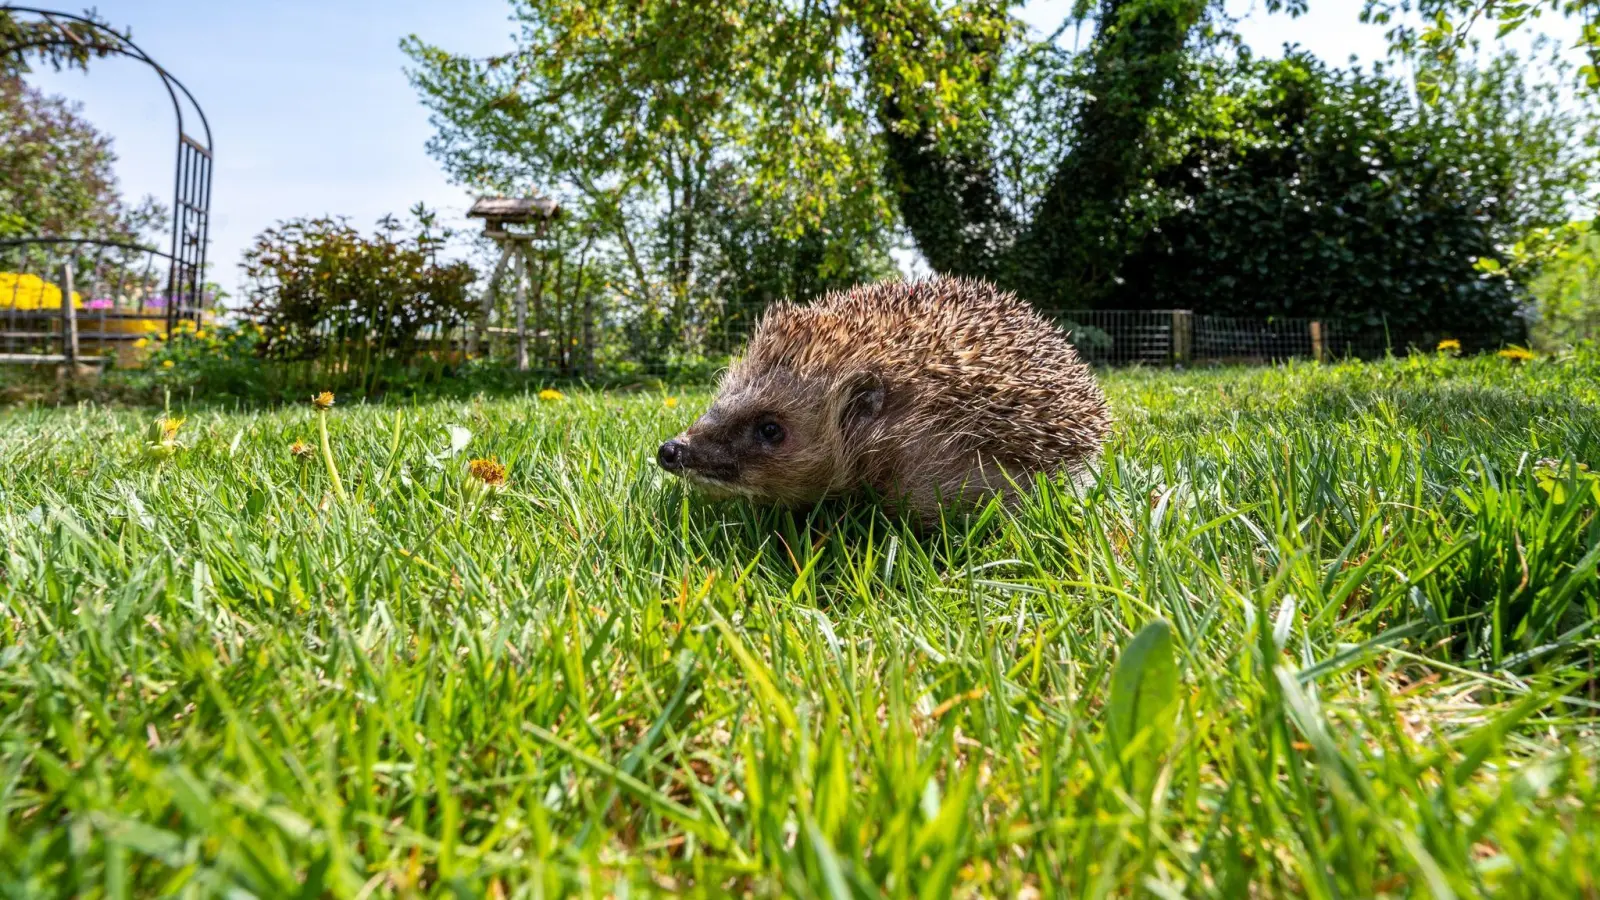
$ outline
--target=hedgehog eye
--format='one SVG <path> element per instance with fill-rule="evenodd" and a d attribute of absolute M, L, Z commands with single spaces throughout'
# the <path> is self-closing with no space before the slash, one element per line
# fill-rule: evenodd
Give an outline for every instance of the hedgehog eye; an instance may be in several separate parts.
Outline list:
<path fill-rule="evenodd" d="M 775 445 L 782 441 L 785 435 L 783 427 L 777 422 L 769 420 L 759 423 L 755 428 L 755 435 L 762 442 Z"/>

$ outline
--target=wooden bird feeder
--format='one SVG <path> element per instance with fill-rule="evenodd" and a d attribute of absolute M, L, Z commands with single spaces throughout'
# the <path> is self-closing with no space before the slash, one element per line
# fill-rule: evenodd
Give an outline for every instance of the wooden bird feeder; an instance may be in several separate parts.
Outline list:
<path fill-rule="evenodd" d="M 500 247 L 500 255 L 483 297 L 483 305 L 468 337 L 468 356 L 474 355 L 480 343 L 493 335 L 502 334 L 515 337 L 516 364 L 519 371 L 528 370 L 530 330 L 528 292 L 530 277 L 533 282 L 532 334 L 541 344 L 545 335 L 543 300 L 545 252 L 535 252 L 530 245 L 544 243 L 548 224 L 560 215 L 560 205 L 555 199 L 539 196 L 523 197 L 479 197 L 468 212 L 468 217 L 484 219 L 484 234 Z M 496 316 L 497 300 L 503 277 L 508 273 L 514 282 L 514 328 L 491 327 L 490 320 Z"/>
<path fill-rule="evenodd" d="M 468 218 L 480 218 L 484 220 L 484 233 L 493 239 L 528 236 L 526 231 L 512 230 L 506 226 L 534 226 L 534 236 L 542 236 L 548 223 L 560 215 L 561 208 L 558 202 L 552 198 L 540 196 L 524 197 L 486 197 L 478 198 L 468 212 Z"/>

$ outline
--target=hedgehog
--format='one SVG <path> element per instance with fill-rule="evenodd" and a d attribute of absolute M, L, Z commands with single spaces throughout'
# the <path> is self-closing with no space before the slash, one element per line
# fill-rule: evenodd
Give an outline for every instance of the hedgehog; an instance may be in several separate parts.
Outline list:
<path fill-rule="evenodd" d="M 1036 474 L 1082 476 L 1098 457 L 1112 424 L 1103 393 L 1063 332 L 1014 295 L 982 280 L 945 276 L 913 281 L 890 281 L 831 292 L 810 305 L 774 303 L 758 323 L 742 356 L 725 372 L 710 408 L 683 432 L 658 447 L 658 466 L 715 498 L 740 496 L 796 508 L 810 507 L 829 496 L 869 493 L 893 512 L 930 526 L 951 508 L 975 509 L 999 494 L 1010 505 Z"/>

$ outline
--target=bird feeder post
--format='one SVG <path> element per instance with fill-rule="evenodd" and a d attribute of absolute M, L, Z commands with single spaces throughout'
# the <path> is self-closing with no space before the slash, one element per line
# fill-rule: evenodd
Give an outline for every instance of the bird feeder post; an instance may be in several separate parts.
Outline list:
<path fill-rule="evenodd" d="M 487 289 L 479 318 L 468 334 L 469 354 L 482 336 L 504 333 L 507 329 L 489 327 L 496 305 L 495 300 L 500 279 L 508 267 L 516 281 L 514 310 L 516 343 L 516 364 L 519 372 L 529 369 L 528 324 L 529 243 L 545 235 L 549 223 L 560 214 L 561 208 L 555 200 L 544 197 L 480 197 L 469 211 L 468 217 L 485 219 L 484 234 L 501 248 L 501 256 Z M 535 310 L 535 330 L 540 327 L 541 310 Z"/>
<path fill-rule="evenodd" d="M 527 287 L 528 269 L 526 247 L 518 245 L 517 250 L 518 265 L 516 284 L 516 366 L 518 371 L 527 371 L 529 367 L 527 322 Z"/>
<path fill-rule="evenodd" d="M 494 311 L 496 297 L 507 267 L 510 255 L 507 248 L 502 244 L 498 260 L 484 292 L 478 317 L 472 324 L 467 336 L 467 354 L 470 358 L 477 353 L 479 344 L 483 344 L 485 352 L 489 352 L 490 342 L 486 333 L 488 322 Z"/>

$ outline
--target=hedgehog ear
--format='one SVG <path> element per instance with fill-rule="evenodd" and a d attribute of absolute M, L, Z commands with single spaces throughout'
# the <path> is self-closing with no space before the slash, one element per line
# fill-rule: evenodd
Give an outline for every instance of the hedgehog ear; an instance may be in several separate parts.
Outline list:
<path fill-rule="evenodd" d="M 855 422 L 872 420 L 881 414 L 884 403 L 885 393 L 882 381 L 876 374 L 868 371 L 857 371 L 843 379 L 837 390 L 838 406 L 838 425 L 843 427 Z"/>

